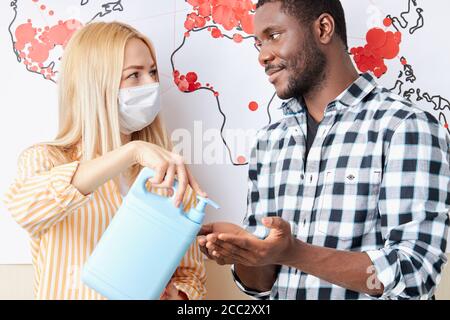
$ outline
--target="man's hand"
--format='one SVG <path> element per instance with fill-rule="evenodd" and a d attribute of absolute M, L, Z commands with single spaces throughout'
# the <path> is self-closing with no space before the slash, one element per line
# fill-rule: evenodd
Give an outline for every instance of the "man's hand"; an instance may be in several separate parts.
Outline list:
<path fill-rule="evenodd" d="M 214 223 L 203 227 L 199 234 L 204 236 L 199 239 L 200 248 L 210 259 L 214 260 L 219 264 L 234 264 L 237 275 L 245 286 L 260 292 L 270 291 L 277 276 L 276 265 L 284 265 L 297 269 L 326 281 L 350 290 L 375 295 L 381 295 L 384 291 L 384 287 L 376 277 L 377 285 L 372 288 L 368 286 L 375 273 L 372 262 L 367 253 L 361 252 L 344 251 L 311 245 L 296 239 L 292 235 L 289 223 L 280 218 L 262 218 L 263 225 L 271 229 L 269 235 L 265 240 L 261 240 L 236 225 L 225 223 Z"/>
<path fill-rule="evenodd" d="M 225 222 L 218 222 L 216 223 L 206 224 L 202 226 L 202 227 L 198 234 L 199 236 L 198 241 L 200 249 L 210 260 L 214 260 L 220 265 L 228 264 L 223 260 L 213 255 L 213 251 L 214 251 L 212 242 L 207 240 L 212 238 L 216 241 L 218 235 L 223 233 L 228 234 L 245 237 L 246 236 L 251 236 L 247 231 L 240 227 L 234 224 Z"/>
<path fill-rule="evenodd" d="M 236 225 L 228 223 L 215 223 L 203 226 L 199 234 L 200 235 L 199 242 L 201 251 L 207 255 L 210 259 L 215 260 L 219 265 L 230 264 L 239 264 L 244 266 L 253 267 L 272 265 L 281 265 L 286 263 L 289 256 L 289 252 L 293 247 L 295 240 L 292 235 L 289 223 L 278 217 L 262 218 L 263 225 L 271 229 L 269 235 L 265 240 L 261 240 Z"/>

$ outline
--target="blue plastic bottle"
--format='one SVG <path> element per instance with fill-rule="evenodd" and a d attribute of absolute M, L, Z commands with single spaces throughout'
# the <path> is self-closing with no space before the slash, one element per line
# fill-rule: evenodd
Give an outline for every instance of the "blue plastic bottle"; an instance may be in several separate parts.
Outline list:
<path fill-rule="evenodd" d="M 195 239 L 201 227 L 205 214 L 204 209 L 208 203 L 217 209 L 218 205 L 209 199 L 198 197 L 199 203 L 186 214 L 181 208 L 174 207 L 172 198 L 163 197 L 149 192 L 145 185 L 148 179 L 154 176 L 154 172 L 145 167 L 138 176 L 119 209 L 89 258 L 83 269 L 82 280 L 85 284 L 108 299 L 136 299 L 141 300 L 158 299 L 190 246 Z M 176 182 L 174 188 L 176 190 Z"/>

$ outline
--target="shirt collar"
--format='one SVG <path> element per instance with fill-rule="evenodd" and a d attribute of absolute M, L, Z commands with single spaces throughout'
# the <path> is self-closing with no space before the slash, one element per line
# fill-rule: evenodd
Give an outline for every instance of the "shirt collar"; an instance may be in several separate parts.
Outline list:
<path fill-rule="evenodd" d="M 334 105 L 337 103 L 347 107 L 351 107 L 356 105 L 360 103 L 365 97 L 377 87 L 377 84 L 374 77 L 369 73 L 365 73 L 360 75 L 356 81 L 352 83 L 349 87 L 340 94 L 335 100 L 330 103 L 330 105 Z M 285 116 L 297 114 L 302 113 L 306 111 L 306 105 L 302 96 L 300 99 L 293 98 L 289 100 L 284 102 L 280 108 Z"/>
<path fill-rule="evenodd" d="M 280 109 L 282 109 L 284 116 L 293 115 L 302 113 L 306 111 L 306 105 L 303 98 L 302 96 L 299 102 L 299 99 L 293 98 L 282 103 Z"/>

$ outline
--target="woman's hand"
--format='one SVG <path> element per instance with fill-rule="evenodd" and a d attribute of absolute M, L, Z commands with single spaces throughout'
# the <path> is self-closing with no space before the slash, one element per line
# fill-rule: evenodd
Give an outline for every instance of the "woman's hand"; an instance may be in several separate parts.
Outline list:
<path fill-rule="evenodd" d="M 147 142 L 141 141 L 134 141 L 129 144 L 133 144 L 134 156 L 135 162 L 144 167 L 147 167 L 155 171 L 155 176 L 149 180 L 152 184 L 152 186 L 159 188 L 172 188 L 176 175 L 178 182 L 178 188 L 174 201 L 177 208 L 181 204 L 188 185 L 200 196 L 207 197 L 206 193 L 202 191 L 198 183 L 192 175 L 184 162 L 183 158 L 179 155 L 166 150 L 163 148 Z"/>
<path fill-rule="evenodd" d="M 187 296 L 184 292 L 178 290 L 175 286 L 173 282 L 171 280 L 160 297 L 160 300 L 189 300 Z"/>
<path fill-rule="evenodd" d="M 171 188 L 176 175 L 178 182 L 178 191 L 174 198 L 174 202 L 177 207 L 181 204 L 188 185 L 200 196 L 207 197 L 206 193 L 202 191 L 199 185 L 186 166 L 182 157 L 174 153 L 170 152 L 159 146 L 143 141 L 132 141 L 100 157 L 90 160 L 80 162 L 76 172 L 73 177 L 72 183 L 82 194 L 86 195 L 94 192 L 97 188 L 126 170 L 130 167 L 136 164 L 155 170 L 155 177 L 149 180 L 155 188 Z"/>

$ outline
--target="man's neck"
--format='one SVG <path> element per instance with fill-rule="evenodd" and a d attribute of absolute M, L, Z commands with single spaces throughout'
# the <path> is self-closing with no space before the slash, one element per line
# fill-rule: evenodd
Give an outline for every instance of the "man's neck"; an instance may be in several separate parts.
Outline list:
<path fill-rule="evenodd" d="M 356 81 L 359 75 L 352 62 L 349 56 L 345 53 L 344 59 L 336 59 L 336 61 L 329 63 L 324 79 L 321 85 L 318 86 L 316 90 L 304 96 L 304 99 L 310 114 L 317 122 L 321 122 L 324 116 L 324 111 L 329 104 L 354 82 Z"/>

